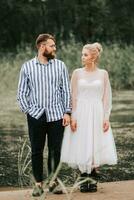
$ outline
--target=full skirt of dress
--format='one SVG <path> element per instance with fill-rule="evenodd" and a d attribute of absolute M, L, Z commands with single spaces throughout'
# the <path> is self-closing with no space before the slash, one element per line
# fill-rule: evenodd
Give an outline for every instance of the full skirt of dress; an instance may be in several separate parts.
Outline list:
<path fill-rule="evenodd" d="M 88 99 L 78 99 L 77 106 L 76 114 L 77 118 L 77 130 L 74 132 L 72 132 L 70 126 L 66 127 L 65 130 L 62 144 L 61 155 L 61 162 L 67 163 L 70 166 L 74 168 L 79 168 L 82 174 L 83 173 L 91 173 L 92 169 L 100 166 L 105 164 L 112 165 L 117 163 L 117 156 L 115 144 L 111 128 L 111 126 L 108 131 L 104 133 L 103 130 L 103 108 L 102 101 L 95 99 L 90 99 L 90 103 Z"/>

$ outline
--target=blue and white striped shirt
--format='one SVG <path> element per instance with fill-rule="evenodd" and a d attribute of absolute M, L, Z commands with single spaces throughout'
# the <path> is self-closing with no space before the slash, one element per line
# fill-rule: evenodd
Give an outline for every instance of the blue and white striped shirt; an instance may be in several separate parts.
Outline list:
<path fill-rule="evenodd" d="M 52 59 L 46 64 L 41 64 L 38 59 L 37 57 L 36 57 L 23 64 L 20 73 L 20 77 L 18 87 L 18 92 L 17 99 L 19 102 L 22 112 L 27 113 L 33 117 L 37 119 L 39 119 L 44 112 L 46 113 L 47 121 L 47 122 L 56 121 L 63 118 L 64 113 L 69 113 L 71 112 L 70 101 L 70 88 L 68 72 L 64 62 L 61 61 L 57 59 Z"/>

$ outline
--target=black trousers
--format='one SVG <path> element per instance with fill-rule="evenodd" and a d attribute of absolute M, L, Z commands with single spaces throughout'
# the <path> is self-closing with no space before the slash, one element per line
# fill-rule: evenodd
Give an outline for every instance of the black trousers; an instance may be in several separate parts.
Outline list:
<path fill-rule="evenodd" d="M 28 114 L 27 117 L 28 126 L 29 136 L 31 144 L 32 158 L 32 168 L 34 177 L 36 181 L 37 182 L 41 182 L 43 179 L 43 152 L 45 144 L 46 138 L 47 135 L 48 143 L 48 174 L 50 174 L 55 171 L 60 161 L 60 155 L 62 142 L 63 136 L 64 128 L 62 125 L 62 119 L 57 121 L 51 122 L 46 122 L 46 117 L 45 112 L 38 120 L 32 117 Z"/>

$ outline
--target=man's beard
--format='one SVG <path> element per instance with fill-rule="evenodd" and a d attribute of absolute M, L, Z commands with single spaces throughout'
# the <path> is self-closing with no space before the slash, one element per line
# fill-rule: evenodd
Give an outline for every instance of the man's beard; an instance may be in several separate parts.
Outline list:
<path fill-rule="evenodd" d="M 54 59 L 56 55 L 55 56 L 55 52 L 48 53 L 46 50 L 43 54 L 43 56 L 47 58 L 48 60 L 53 59 Z"/>

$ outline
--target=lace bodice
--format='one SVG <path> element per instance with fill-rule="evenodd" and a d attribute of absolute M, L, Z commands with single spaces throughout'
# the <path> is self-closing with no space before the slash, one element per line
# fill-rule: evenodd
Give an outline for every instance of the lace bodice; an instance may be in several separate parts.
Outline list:
<path fill-rule="evenodd" d="M 90 102 L 94 100 L 94 104 L 97 101 L 101 101 L 103 105 L 104 115 L 104 119 L 107 120 L 109 119 L 110 114 L 112 106 L 112 101 L 111 88 L 107 71 L 102 69 L 97 68 L 95 71 L 91 72 L 86 71 L 84 68 L 75 69 L 72 75 L 71 84 L 72 106 L 72 114 L 74 118 L 76 118 L 75 117 L 77 102 L 78 99 L 82 99 Z"/>

